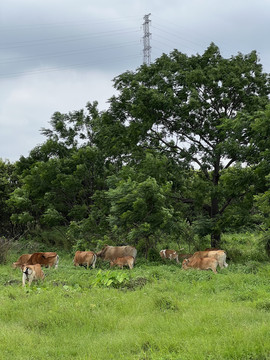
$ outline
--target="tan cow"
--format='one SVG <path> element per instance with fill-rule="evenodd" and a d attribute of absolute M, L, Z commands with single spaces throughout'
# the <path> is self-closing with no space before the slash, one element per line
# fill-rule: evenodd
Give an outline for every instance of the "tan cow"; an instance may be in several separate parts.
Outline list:
<path fill-rule="evenodd" d="M 30 286 L 33 280 L 37 280 L 42 279 L 42 281 L 45 277 L 44 273 L 41 268 L 41 266 L 40 264 L 37 264 L 33 265 L 22 265 L 21 268 L 23 273 L 22 280 L 22 286 L 25 286 L 26 280 L 29 281 L 29 286 Z"/>
<path fill-rule="evenodd" d="M 91 264 L 93 269 L 94 267 L 95 269 L 95 265 L 97 257 L 95 253 L 91 251 L 76 251 L 73 262 L 74 264 L 74 266 L 84 266 L 85 268 L 89 268 Z"/>
<path fill-rule="evenodd" d="M 128 246 L 110 246 L 106 245 L 101 251 L 97 252 L 97 254 L 95 254 L 103 260 L 108 261 L 109 261 L 113 260 L 119 257 L 132 256 L 133 256 L 134 259 L 136 259 L 137 251 L 135 247 L 127 245 Z"/>
<path fill-rule="evenodd" d="M 174 250 L 166 249 L 162 250 L 161 249 L 160 254 L 161 258 L 165 259 L 176 260 L 177 263 L 179 263 L 178 253 Z"/>
<path fill-rule="evenodd" d="M 27 262 L 31 256 L 33 254 L 24 254 L 20 256 L 16 262 L 13 262 L 12 267 L 15 268 L 13 269 L 18 268 L 27 263 Z"/>
<path fill-rule="evenodd" d="M 123 266 L 129 266 L 130 269 L 133 269 L 135 260 L 133 256 L 125 256 L 123 257 L 119 257 L 115 259 L 110 261 L 110 267 L 117 266 L 123 269 Z"/>
<path fill-rule="evenodd" d="M 56 269 L 58 266 L 59 261 L 59 257 L 56 252 L 39 252 L 37 253 L 33 253 L 26 263 L 26 265 L 32 265 L 39 264 L 46 267 L 50 267 L 55 266 Z"/>
<path fill-rule="evenodd" d="M 224 250 L 213 250 L 209 251 L 199 251 L 194 253 L 190 260 L 192 259 L 203 258 L 207 257 L 214 258 L 218 261 L 218 265 L 219 265 L 221 269 L 225 267 L 228 267 L 228 265 L 226 262 L 226 254 Z"/>
<path fill-rule="evenodd" d="M 185 270 L 192 268 L 202 270 L 207 270 L 211 269 L 214 273 L 217 273 L 218 260 L 214 258 L 208 257 L 204 257 L 206 258 L 199 258 L 191 259 L 193 258 L 185 259 L 183 260 L 182 267 Z"/>

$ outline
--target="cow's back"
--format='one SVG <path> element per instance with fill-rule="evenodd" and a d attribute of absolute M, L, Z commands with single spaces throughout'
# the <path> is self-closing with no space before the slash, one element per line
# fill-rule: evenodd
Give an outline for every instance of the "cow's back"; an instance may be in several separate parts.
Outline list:
<path fill-rule="evenodd" d="M 16 262 L 14 262 L 12 266 L 13 266 L 13 268 L 21 267 L 22 265 L 26 264 L 32 255 L 33 254 L 22 254 L 18 259 Z"/>
<path fill-rule="evenodd" d="M 95 266 L 96 259 L 96 255 L 94 252 L 90 251 L 76 251 L 73 262 L 75 266 L 81 265 L 84 266 L 84 265 L 88 266 L 92 265 L 93 269 Z"/>
<path fill-rule="evenodd" d="M 217 272 L 216 269 L 218 265 L 218 261 L 216 258 L 212 257 L 204 257 L 198 258 L 200 257 L 191 259 L 193 258 L 186 259 L 183 261 L 182 268 L 186 270 L 187 269 L 191 268 L 201 270 L 206 270 L 210 269 L 215 273 Z"/>
<path fill-rule="evenodd" d="M 38 264 L 52 267 L 51 266 L 55 265 L 57 268 L 59 257 L 56 252 L 39 252 L 37 253 L 33 253 L 27 262 L 27 265 L 33 265 Z"/>
<path fill-rule="evenodd" d="M 107 246 L 104 253 L 103 260 L 105 260 L 110 261 L 119 257 L 132 256 L 135 260 L 137 253 L 137 252 L 136 248 L 128 245 L 129 246 Z"/>

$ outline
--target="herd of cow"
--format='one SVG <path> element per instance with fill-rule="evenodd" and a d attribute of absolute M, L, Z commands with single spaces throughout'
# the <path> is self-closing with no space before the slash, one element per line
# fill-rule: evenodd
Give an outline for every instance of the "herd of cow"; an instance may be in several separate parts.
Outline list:
<path fill-rule="evenodd" d="M 110 267 L 117 266 L 123 269 L 123 266 L 127 266 L 131 269 L 133 268 L 137 254 L 136 248 L 132 246 L 110 246 L 106 245 L 102 250 L 96 253 L 92 251 L 78 251 L 76 252 L 73 260 L 74 266 L 84 266 L 86 269 L 90 267 L 95 268 L 96 261 L 98 257 L 105 261 L 110 261 Z M 165 249 L 160 251 L 161 258 L 165 259 L 174 260 L 179 264 L 179 258 L 183 259 L 182 268 L 186 270 L 192 268 L 203 270 L 211 269 L 215 273 L 217 273 L 217 267 L 223 268 L 229 266 L 226 262 L 226 254 L 224 250 L 212 249 L 207 249 L 204 251 L 199 251 L 192 254 L 179 254 L 174 250 Z M 39 252 L 37 253 L 21 255 L 17 261 L 13 263 L 13 268 L 21 268 L 23 275 L 21 280 L 24 287 L 27 280 L 30 286 L 33 280 L 44 279 L 45 276 L 41 266 L 58 268 L 59 258 L 57 252 Z"/>

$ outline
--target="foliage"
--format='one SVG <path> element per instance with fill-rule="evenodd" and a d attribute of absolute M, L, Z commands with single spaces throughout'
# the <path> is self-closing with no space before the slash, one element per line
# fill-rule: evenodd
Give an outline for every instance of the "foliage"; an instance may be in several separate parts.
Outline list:
<path fill-rule="evenodd" d="M 130 280 L 130 275 L 124 271 L 112 271 L 110 270 L 105 272 L 100 270 L 99 270 L 95 278 L 92 283 L 93 286 L 100 286 L 113 287 L 117 288 L 126 285 L 124 284 Z"/>
<path fill-rule="evenodd" d="M 130 243 L 136 245 L 139 253 L 147 256 L 150 249 L 155 249 L 169 243 L 175 248 L 200 249 L 210 242 L 215 248 L 222 244 L 222 233 L 260 229 L 264 231 L 269 227 L 269 179 L 270 169 L 269 136 L 270 132 L 269 75 L 264 73 L 255 50 L 248 55 L 239 54 L 223 59 L 216 44 L 211 44 L 203 54 L 188 56 L 176 50 L 168 55 L 164 54 L 149 66 L 143 65 L 134 72 L 128 71 L 116 77 L 113 82 L 118 94 L 109 99 L 109 110 L 99 112 L 97 102 L 87 103 L 86 109 L 63 114 L 58 112 L 54 113 L 49 123 L 51 127 L 41 129 L 47 140 L 30 151 L 29 158 L 22 157 L 14 165 L 0 160 L 0 214 L 1 236 L 31 240 L 54 246 L 77 249 L 85 248 L 96 249 L 107 243 L 114 245 Z"/>
<path fill-rule="evenodd" d="M 15 230 L 10 221 L 10 217 L 12 213 L 11 209 L 7 206 L 7 202 L 9 198 L 10 194 L 18 185 L 18 179 L 15 172 L 15 167 L 8 161 L 3 161 L 0 157 L 0 225 L 1 231 L 0 236 L 14 237 L 14 232 Z"/>
<path fill-rule="evenodd" d="M 9 250 L 10 250 L 12 242 L 9 240 L 3 237 L 1 237 L 0 240 L 0 264 L 2 264 L 6 263 Z"/>
<path fill-rule="evenodd" d="M 201 214 L 210 218 L 212 223 L 210 231 L 212 238 L 212 245 L 216 246 L 220 239 L 220 234 L 223 228 L 222 219 L 225 210 L 232 202 L 241 200 L 245 194 L 249 194 L 246 188 L 253 184 L 250 178 L 246 176 L 242 188 L 236 188 L 238 192 L 226 194 L 225 184 L 221 177 L 233 164 L 245 162 L 249 153 L 249 134 L 235 131 L 232 136 L 223 125 L 229 121 L 232 123 L 239 113 L 244 112 L 251 115 L 256 111 L 264 109 L 268 102 L 269 84 L 267 75 L 263 73 L 256 52 L 245 55 L 239 54 L 229 59 L 223 59 L 216 45 L 211 44 L 203 54 L 189 57 L 175 50 L 169 55 L 163 55 L 149 66 L 143 66 L 135 72 L 127 72 L 115 78 L 115 86 L 119 95 L 113 97 L 110 102 L 111 106 L 104 120 L 106 124 L 110 115 L 112 125 L 115 120 L 117 128 L 120 122 L 126 127 L 125 134 L 129 137 L 130 144 L 128 151 L 134 151 L 135 155 L 138 148 L 154 148 L 172 158 L 177 162 L 198 168 L 201 181 L 204 185 L 199 188 L 204 200 L 201 204 Z M 188 198 L 180 196 L 183 202 L 187 202 L 193 205 L 196 198 L 192 196 Z"/>
<path fill-rule="evenodd" d="M 133 274 L 127 284 L 116 286 L 103 284 L 92 286 L 99 271 L 107 275 L 107 270 L 74 268 L 69 254 L 62 254 L 58 270 L 45 269 L 46 279 L 23 289 L 21 285 L 21 272 L 11 268 L 10 264 L 2 265 L 0 269 L 0 333 L 1 337 L 0 348 L 1 356 L 7 360 L 14 359 L 26 360 L 34 356 L 42 360 L 50 357 L 54 359 L 123 359 L 176 359 L 190 360 L 213 359 L 267 359 L 270 353 L 269 328 L 270 315 L 269 310 L 269 263 L 250 261 L 240 264 L 230 262 L 229 267 L 215 274 L 209 271 L 185 271 L 175 264 L 154 264 L 145 260 L 141 264 L 137 263 L 132 272 L 117 270 L 118 274 L 129 273 Z M 219 344 L 218 348 L 212 344 Z"/>

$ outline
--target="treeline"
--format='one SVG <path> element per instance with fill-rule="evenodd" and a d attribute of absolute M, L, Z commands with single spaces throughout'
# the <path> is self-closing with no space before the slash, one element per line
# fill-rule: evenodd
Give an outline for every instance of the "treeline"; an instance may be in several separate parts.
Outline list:
<path fill-rule="evenodd" d="M 15 239 L 38 239 L 57 246 L 84 248 L 95 248 L 104 244 L 133 244 L 144 254 L 158 244 L 187 243 L 198 246 L 205 237 L 210 235 L 212 247 L 219 247 L 224 232 L 258 228 L 266 233 L 269 226 L 270 127 L 269 74 L 264 73 L 255 50 L 248 55 L 238 54 L 227 59 L 223 58 L 216 44 L 211 44 L 203 55 L 188 56 L 176 50 L 168 55 L 163 55 L 149 66 L 143 65 L 134 72 L 127 71 L 113 80 L 117 94 L 109 99 L 109 108 L 105 111 L 99 111 L 97 102 L 87 104 L 86 109 L 63 114 L 56 112 L 51 119 L 49 128 L 41 130 L 46 139 L 43 144 L 31 150 L 28 157 L 22 157 L 13 164 L 0 160 L 0 236 Z"/>

